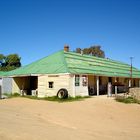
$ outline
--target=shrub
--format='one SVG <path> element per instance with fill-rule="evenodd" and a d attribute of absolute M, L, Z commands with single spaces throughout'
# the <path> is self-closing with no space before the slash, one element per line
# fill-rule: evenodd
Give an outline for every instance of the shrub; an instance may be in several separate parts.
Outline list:
<path fill-rule="evenodd" d="M 70 97 L 63 99 L 64 98 L 61 99 L 56 96 L 52 96 L 54 97 L 45 97 L 44 100 L 53 101 L 62 102 L 66 102 L 79 101 L 84 100 L 86 98 L 91 98 L 88 96 L 81 97 L 83 96 Z"/>
<path fill-rule="evenodd" d="M 131 96 L 126 97 L 124 96 L 116 96 L 115 100 L 119 102 L 128 103 L 136 103 L 140 104 L 140 101 L 136 99 Z"/>
<path fill-rule="evenodd" d="M 86 98 L 90 98 L 90 96 L 80 96 L 72 97 L 68 96 L 70 97 L 64 99 L 63 98 L 59 98 L 56 96 L 48 97 L 40 98 L 36 96 L 26 95 L 22 96 L 18 93 L 12 93 L 14 94 L 10 93 L 12 94 L 5 94 L 8 98 L 19 97 L 20 95 L 20 97 L 32 99 L 41 100 L 53 101 L 60 102 L 68 102 L 77 101 L 81 101 L 85 99 Z"/>
<path fill-rule="evenodd" d="M 13 92 L 12 97 L 19 97 L 21 95 L 18 93 L 14 93 Z"/>

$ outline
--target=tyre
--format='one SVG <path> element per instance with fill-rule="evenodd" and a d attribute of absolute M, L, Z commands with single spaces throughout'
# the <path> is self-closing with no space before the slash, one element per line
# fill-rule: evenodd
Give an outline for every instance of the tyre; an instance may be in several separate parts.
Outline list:
<path fill-rule="evenodd" d="M 68 91 L 67 90 L 62 88 L 63 89 L 60 89 L 57 93 L 57 97 L 60 99 L 64 99 L 68 98 Z"/>

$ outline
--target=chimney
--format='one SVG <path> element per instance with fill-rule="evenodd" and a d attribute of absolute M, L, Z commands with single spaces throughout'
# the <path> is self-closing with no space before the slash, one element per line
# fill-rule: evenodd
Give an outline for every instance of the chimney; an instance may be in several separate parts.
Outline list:
<path fill-rule="evenodd" d="M 64 46 L 64 51 L 67 52 L 69 52 L 69 46 L 67 45 Z"/>

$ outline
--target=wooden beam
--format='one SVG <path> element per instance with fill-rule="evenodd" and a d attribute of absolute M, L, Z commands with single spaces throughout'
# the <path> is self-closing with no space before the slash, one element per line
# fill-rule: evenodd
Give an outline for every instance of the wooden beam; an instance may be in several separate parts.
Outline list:
<path fill-rule="evenodd" d="M 129 87 L 131 87 L 131 82 L 132 82 L 130 78 L 129 80 Z"/>
<path fill-rule="evenodd" d="M 117 86 L 115 86 L 115 95 L 117 95 Z M 115 82 L 118 82 L 116 76 L 115 78 Z"/>
<path fill-rule="evenodd" d="M 108 82 L 108 87 L 107 91 L 108 97 L 111 97 L 112 95 L 112 86 L 111 82 Z"/>
<path fill-rule="evenodd" d="M 99 76 L 97 76 L 96 79 L 97 92 L 97 96 L 99 96 Z"/>

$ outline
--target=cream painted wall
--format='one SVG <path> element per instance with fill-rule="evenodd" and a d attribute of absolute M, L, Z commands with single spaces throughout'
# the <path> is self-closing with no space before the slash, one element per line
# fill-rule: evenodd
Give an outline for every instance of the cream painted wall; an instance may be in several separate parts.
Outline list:
<path fill-rule="evenodd" d="M 75 95 L 78 96 L 88 96 L 89 95 L 88 92 L 88 84 L 87 82 L 87 86 L 83 86 L 82 83 L 82 75 L 78 75 L 80 76 L 80 85 L 79 86 L 75 86 Z M 88 79 L 87 80 L 88 82 Z"/>
<path fill-rule="evenodd" d="M 20 93 L 20 92 L 19 88 L 14 79 L 12 79 L 12 93 Z"/>
<path fill-rule="evenodd" d="M 82 75 L 80 75 L 80 86 L 75 86 L 75 75 L 71 74 L 65 74 L 61 75 L 42 75 L 38 76 L 38 97 L 52 96 L 56 96 L 59 89 L 64 88 L 68 90 L 68 94 L 73 97 L 78 96 L 88 96 L 88 84 L 92 86 L 94 85 L 96 86 L 95 76 L 90 76 L 92 75 L 86 76 L 90 79 L 86 80 L 89 82 L 86 87 L 82 85 Z M 29 85 L 28 81 L 29 81 L 27 77 L 19 77 L 17 78 L 13 78 L 12 83 L 12 93 L 18 92 L 19 94 L 21 88 L 22 90 L 23 84 L 24 86 L 25 91 L 27 87 L 28 90 Z M 106 84 L 108 81 L 108 77 L 101 77 L 102 83 L 102 84 Z M 54 82 L 54 86 L 53 88 L 49 88 L 49 82 Z M 125 82 L 125 78 L 119 78 L 119 82 Z M 136 85 L 138 86 L 139 81 L 136 78 Z M 114 76 L 112 79 L 113 83 L 115 80 Z"/>
<path fill-rule="evenodd" d="M 80 75 L 80 86 L 75 86 L 75 75 L 70 74 L 66 74 L 64 75 L 43 75 L 38 77 L 38 97 L 52 96 L 56 96 L 58 91 L 60 90 L 58 89 L 64 88 L 68 90 L 69 97 L 70 96 L 74 97 L 77 96 L 88 96 L 88 86 L 83 86 L 82 83 L 82 75 Z M 54 82 L 54 86 L 53 88 L 49 88 L 49 82 Z"/>
<path fill-rule="evenodd" d="M 56 96 L 58 91 L 60 90 L 58 89 L 64 88 L 68 90 L 68 94 L 71 96 L 74 96 L 73 81 L 74 76 L 69 74 L 65 74 L 63 75 L 46 75 L 38 76 L 38 97 L 52 96 Z M 54 84 L 53 88 L 49 88 L 49 82 L 53 82 L 54 83 L 53 86 Z"/>

